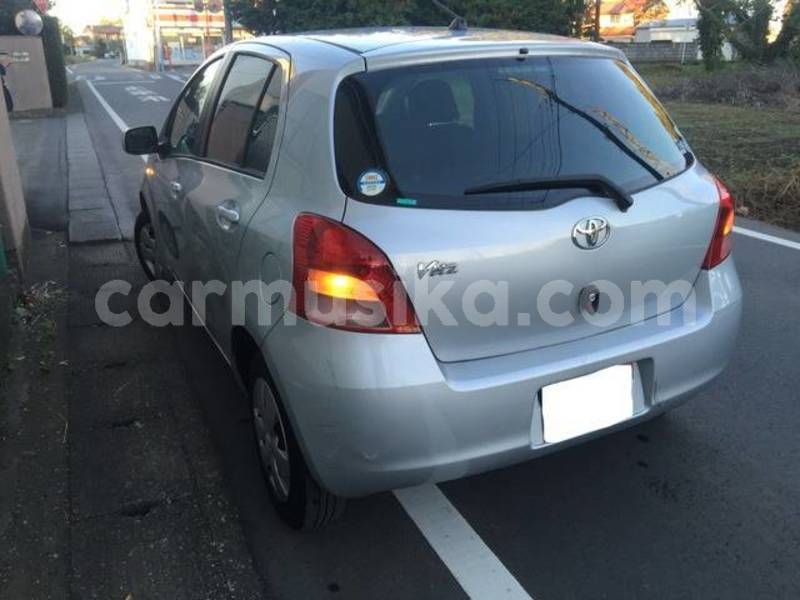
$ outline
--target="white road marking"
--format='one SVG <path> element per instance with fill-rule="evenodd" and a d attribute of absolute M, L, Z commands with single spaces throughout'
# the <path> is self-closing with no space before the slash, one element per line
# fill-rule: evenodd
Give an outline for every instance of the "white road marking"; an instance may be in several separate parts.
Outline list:
<path fill-rule="evenodd" d="M 149 74 L 149 77 L 154 80 L 161 80 L 162 78 L 162 76 L 154 73 L 150 73 L 152 74 Z"/>
<path fill-rule="evenodd" d="M 92 80 L 96 82 L 103 81 L 107 80 L 105 76 L 97 75 L 95 76 L 94 76 Z"/>
<path fill-rule="evenodd" d="M 165 76 L 178 82 L 182 84 L 185 83 L 186 80 L 175 74 L 171 73 L 166 73 Z"/>
<path fill-rule="evenodd" d="M 103 86 L 118 85 L 147 85 L 152 83 L 152 82 L 140 80 L 123 80 L 109 81 L 95 82 L 95 85 Z"/>
<path fill-rule="evenodd" d="M 135 97 L 142 102 L 169 102 L 169 99 L 139 85 L 130 85 L 125 88 L 127 92 Z"/>
<path fill-rule="evenodd" d="M 92 92 L 117 126 L 124 134 L 129 128 L 123 119 L 119 116 L 102 96 L 91 81 L 86 81 L 87 86 Z M 143 162 L 147 163 L 148 159 L 147 156 L 141 156 Z"/>
<path fill-rule="evenodd" d="M 66 70 L 68 74 L 72 75 L 73 73 L 72 67 L 66 66 Z"/>
<path fill-rule="evenodd" d="M 794 241 L 744 228 L 738 227 L 734 227 L 734 232 L 743 235 L 772 243 L 800 251 L 800 243 Z"/>
<path fill-rule="evenodd" d="M 490 599 L 531 600 L 530 596 L 493 553 L 444 495 L 436 485 L 426 485 L 393 491 L 400 503 L 425 537 L 428 542 L 470 598 L 479 599 Z"/>

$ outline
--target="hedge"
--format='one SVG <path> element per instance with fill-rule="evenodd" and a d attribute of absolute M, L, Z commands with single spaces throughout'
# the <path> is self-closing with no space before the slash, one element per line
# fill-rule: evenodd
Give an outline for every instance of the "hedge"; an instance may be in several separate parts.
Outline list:
<path fill-rule="evenodd" d="M 52 98 L 53 106 L 57 108 L 65 107 L 68 102 L 68 88 L 62 40 L 58 18 L 45 15 L 43 19 L 44 27 L 42 33 L 42 39 Z"/>

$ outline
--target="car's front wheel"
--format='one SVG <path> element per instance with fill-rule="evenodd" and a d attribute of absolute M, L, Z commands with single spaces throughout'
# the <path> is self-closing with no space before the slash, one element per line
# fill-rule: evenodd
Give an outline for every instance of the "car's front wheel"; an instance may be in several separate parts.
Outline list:
<path fill-rule="evenodd" d="M 305 530 L 320 529 L 339 517 L 344 510 L 345 500 L 334 495 L 321 488 L 311 476 L 285 411 L 271 385 L 266 370 L 260 357 L 256 357 L 251 367 L 250 390 L 255 433 L 261 464 L 272 502 L 282 519 L 292 527 Z"/>

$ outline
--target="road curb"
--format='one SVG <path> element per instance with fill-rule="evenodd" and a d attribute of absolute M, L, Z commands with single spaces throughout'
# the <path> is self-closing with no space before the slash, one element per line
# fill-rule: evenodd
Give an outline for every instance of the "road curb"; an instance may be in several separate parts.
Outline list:
<path fill-rule="evenodd" d="M 95 150 L 91 140 L 83 113 L 71 113 L 67 117 L 68 191 L 68 226 L 69 240 L 71 244 L 111 241 L 120 241 L 122 236 Z"/>

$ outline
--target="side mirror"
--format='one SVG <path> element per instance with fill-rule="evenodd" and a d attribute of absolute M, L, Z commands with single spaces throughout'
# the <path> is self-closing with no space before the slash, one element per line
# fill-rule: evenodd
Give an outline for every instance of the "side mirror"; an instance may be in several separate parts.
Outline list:
<path fill-rule="evenodd" d="M 125 133 L 124 140 L 124 148 L 125 152 L 133 155 L 142 155 L 158 153 L 162 152 L 163 148 L 159 142 L 157 130 L 151 126 L 145 126 L 130 129 Z"/>

